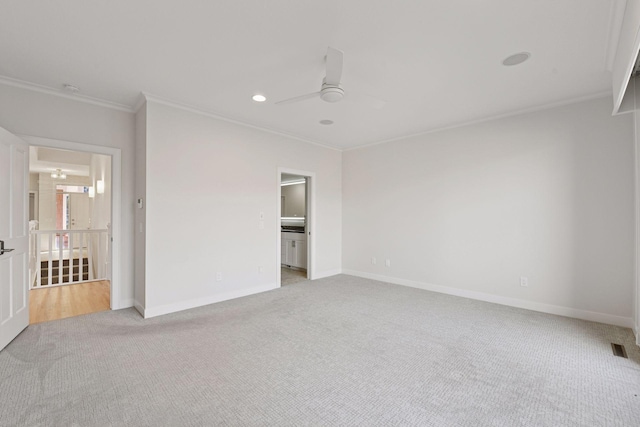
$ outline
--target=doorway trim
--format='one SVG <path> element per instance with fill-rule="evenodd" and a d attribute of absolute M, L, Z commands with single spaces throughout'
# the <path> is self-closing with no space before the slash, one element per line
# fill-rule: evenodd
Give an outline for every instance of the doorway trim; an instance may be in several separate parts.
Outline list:
<path fill-rule="evenodd" d="M 40 137 L 28 135 L 18 134 L 17 136 L 21 138 L 27 142 L 29 146 L 34 146 L 76 151 L 111 156 L 111 231 L 111 263 L 110 294 L 110 308 L 114 310 L 125 307 L 121 304 L 120 295 L 120 288 L 122 283 L 121 260 L 122 225 L 121 210 L 121 193 L 122 189 L 121 168 L 121 149 L 75 142 Z"/>
<path fill-rule="evenodd" d="M 31 199 L 31 195 L 34 195 L 34 217 L 38 217 L 38 221 L 39 220 L 39 216 L 38 212 L 39 208 L 39 191 L 31 191 L 30 189 L 29 194 L 29 199 Z M 30 206 L 29 208 L 29 215 L 30 213 Z"/>
<path fill-rule="evenodd" d="M 276 286 L 281 287 L 281 186 L 283 173 L 302 176 L 307 179 L 307 189 L 306 198 L 307 202 L 306 223 L 307 255 L 307 277 L 310 281 L 315 279 L 315 264 L 316 260 L 315 253 L 315 210 L 316 202 L 315 198 L 316 192 L 316 176 L 314 172 L 282 167 L 278 167 L 277 184 L 277 205 L 276 228 L 277 232 L 276 245 Z"/>

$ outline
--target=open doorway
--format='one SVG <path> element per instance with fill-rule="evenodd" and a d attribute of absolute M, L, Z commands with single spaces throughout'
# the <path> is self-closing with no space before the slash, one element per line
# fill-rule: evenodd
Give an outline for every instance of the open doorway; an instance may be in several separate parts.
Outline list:
<path fill-rule="evenodd" d="M 112 196 L 111 169 L 111 156 L 100 154 L 37 146 L 31 146 L 29 172 L 29 219 L 30 241 L 29 249 L 30 311 L 30 324 L 106 310 L 111 307 L 111 206 Z"/>
<path fill-rule="evenodd" d="M 297 284 L 311 279 L 312 249 L 312 227 L 312 175 L 301 171 L 281 170 L 279 174 L 279 221 L 280 231 L 279 274 L 278 283 L 282 286 Z"/>

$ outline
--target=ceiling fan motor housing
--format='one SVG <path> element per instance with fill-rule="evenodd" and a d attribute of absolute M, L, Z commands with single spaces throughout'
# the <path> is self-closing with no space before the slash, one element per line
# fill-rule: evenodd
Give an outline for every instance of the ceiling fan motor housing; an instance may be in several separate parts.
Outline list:
<path fill-rule="evenodd" d="M 320 94 L 321 99 L 324 101 L 333 103 L 339 101 L 343 98 L 344 94 L 344 90 L 339 86 L 323 84 Z"/>

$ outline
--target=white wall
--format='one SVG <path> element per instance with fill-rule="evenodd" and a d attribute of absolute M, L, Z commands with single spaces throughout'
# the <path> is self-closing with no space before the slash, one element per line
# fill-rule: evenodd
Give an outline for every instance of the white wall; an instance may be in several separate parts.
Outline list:
<path fill-rule="evenodd" d="M 106 155 L 92 154 L 91 159 L 91 175 L 88 186 L 93 186 L 95 190 L 94 198 L 91 199 L 91 229 L 106 229 L 111 223 L 111 219 L 110 215 L 111 211 L 112 184 L 111 173 L 111 157 Z M 105 189 L 103 194 L 99 194 L 96 187 L 98 179 L 105 181 Z"/>
<path fill-rule="evenodd" d="M 39 190 L 39 186 L 38 182 L 39 178 L 39 173 L 30 173 L 29 176 L 29 191 L 33 191 L 36 192 Z"/>
<path fill-rule="evenodd" d="M 341 153 L 336 151 L 183 110 L 148 100 L 146 122 L 146 300 L 145 315 L 151 316 L 276 287 L 277 259 L 277 236 L 280 231 L 277 213 L 280 201 L 279 196 L 278 167 L 315 172 L 316 208 L 316 276 L 335 274 L 341 268 Z M 264 229 L 259 228 L 259 212 L 264 212 Z M 216 281 L 216 272 L 222 272 L 223 281 Z"/>
<path fill-rule="evenodd" d="M 95 230 L 100 229 L 112 229 L 111 212 L 112 188 L 112 172 L 111 157 L 106 155 L 92 154 L 91 159 L 89 183 L 88 186 L 93 186 L 95 191 L 94 197 L 89 199 L 90 203 L 91 221 L 90 228 Z M 108 252 L 100 249 L 100 240 L 94 240 L 92 244 L 93 264 L 95 277 L 106 278 L 111 279 L 111 272 L 112 270 Z M 97 190 L 97 183 L 98 179 L 104 181 L 104 191 L 101 195 Z"/>
<path fill-rule="evenodd" d="M 348 272 L 471 297 L 630 326 L 633 308 L 634 264 L 634 205 L 633 120 L 629 115 L 611 117 L 611 98 L 601 99 L 410 138 L 390 143 L 344 152 L 343 161 L 343 268 Z M 520 287 L 520 276 L 528 277 L 529 287 Z M 390 259 L 391 267 L 385 267 L 384 259 Z M 377 264 L 372 266 L 371 257 L 377 257 Z"/>
<path fill-rule="evenodd" d="M 146 259 L 146 246 L 144 228 L 146 221 L 146 163 L 147 159 L 146 154 L 146 103 L 140 107 L 136 114 L 136 165 L 135 170 L 136 176 L 135 193 L 136 201 L 142 198 L 142 209 L 136 205 L 135 214 L 135 292 L 135 307 L 140 313 L 144 315 L 146 303 L 145 289 L 146 281 L 145 273 Z"/>
<path fill-rule="evenodd" d="M 122 235 L 120 263 L 122 274 L 118 291 L 119 301 L 114 301 L 114 308 L 120 308 L 133 305 L 134 289 L 134 273 L 133 264 L 134 246 L 133 242 L 134 196 L 134 160 L 135 120 L 133 114 L 16 87 L 0 84 L 0 126 L 15 134 L 21 134 L 121 149 L 122 167 L 122 186 L 121 205 Z"/>

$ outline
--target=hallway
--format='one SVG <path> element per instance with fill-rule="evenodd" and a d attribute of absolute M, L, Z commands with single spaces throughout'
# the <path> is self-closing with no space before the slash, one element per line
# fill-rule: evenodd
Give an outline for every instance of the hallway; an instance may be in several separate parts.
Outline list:
<path fill-rule="evenodd" d="M 87 282 L 70 285 L 46 287 L 30 290 L 29 298 L 30 324 L 34 324 L 108 310 L 110 309 L 110 283 L 107 279 L 101 281 Z"/>

